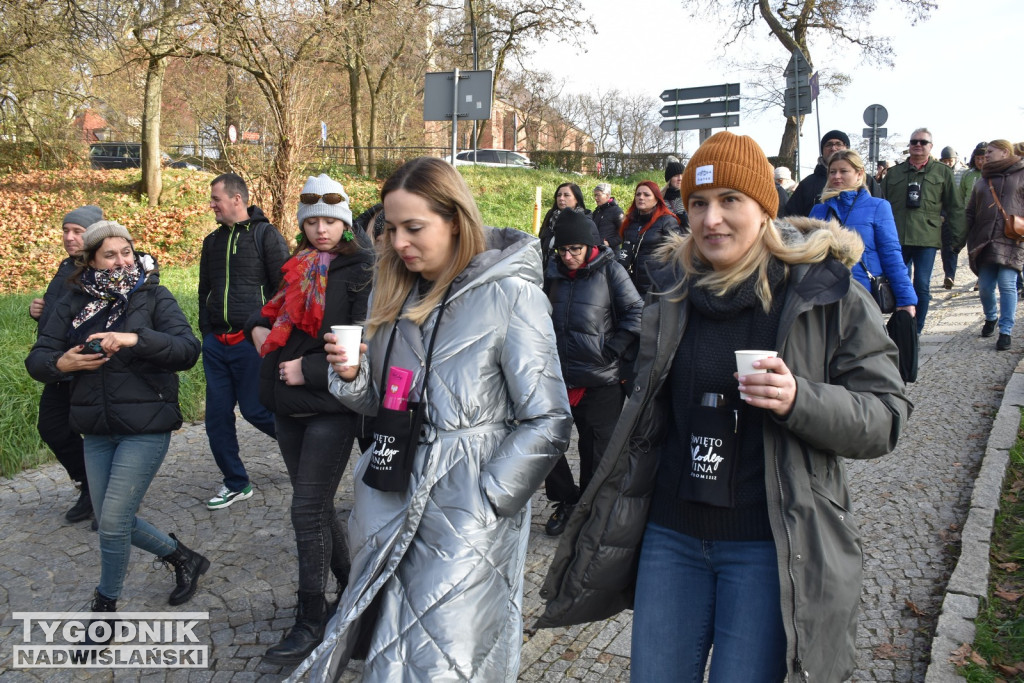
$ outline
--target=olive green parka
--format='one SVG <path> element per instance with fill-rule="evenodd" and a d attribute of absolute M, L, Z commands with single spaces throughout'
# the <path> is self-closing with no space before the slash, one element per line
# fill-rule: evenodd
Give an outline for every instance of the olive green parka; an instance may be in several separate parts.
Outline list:
<path fill-rule="evenodd" d="M 787 638 L 789 680 L 843 681 L 854 671 L 856 626 L 862 579 L 861 541 L 847 486 L 843 458 L 876 458 L 892 451 L 912 409 L 897 367 L 897 350 L 885 331 L 880 311 L 865 289 L 855 284 L 848 269 L 863 247 L 852 232 L 816 220 L 790 217 L 793 226 L 776 222 L 786 241 L 803 239 L 801 233 L 821 228 L 833 232 L 833 259 L 790 266 L 776 349 L 796 379 L 798 390 L 791 413 L 784 419 L 764 420 L 765 480 L 769 516 L 778 555 L 781 604 Z M 644 310 L 634 385 L 607 450 L 564 533 L 540 595 L 549 602 L 536 627 L 554 627 L 604 619 L 632 606 L 639 552 L 657 472 L 658 455 L 671 411 L 663 388 L 688 320 L 688 301 L 674 302 L 662 294 L 682 277 L 673 263 L 658 270 Z"/>

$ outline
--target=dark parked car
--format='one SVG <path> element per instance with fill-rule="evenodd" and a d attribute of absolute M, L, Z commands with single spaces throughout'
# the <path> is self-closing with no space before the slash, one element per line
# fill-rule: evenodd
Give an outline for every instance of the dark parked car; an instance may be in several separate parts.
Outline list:
<path fill-rule="evenodd" d="M 141 143 L 112 142 L 90 144 L 90 154 L 91 164 L 94 169 L 110 169 L 137 168 L 141 167 Z M 174 160 L 165 153 L 160 153 L 162 166 L 179 169 L 202 170 L 198 165 L 184 159 Z"/>
<path fill-rule="evenodd" d="M 139 168 L 141 164 L 141 144 L 126 142 L 103 142 L 90 144 L 90 156 L 91 164 L 94 169 L 110 169 Z"/>

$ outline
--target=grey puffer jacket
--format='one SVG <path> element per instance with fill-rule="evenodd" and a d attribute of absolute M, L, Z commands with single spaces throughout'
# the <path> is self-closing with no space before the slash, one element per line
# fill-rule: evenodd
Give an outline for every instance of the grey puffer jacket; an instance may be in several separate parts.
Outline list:
<path fill-rule="evenodd" d="M 977 275 L 979 265 L 990 263 L 1019 270 L 1024 269 L 1024 243 L 1004 237 L 1004 218 L 993 198 L 992 192 L 993 188 L 1006 214 L 1024 215 L 1024 158 L 1011 165 L 1003 172 L 979 179 L 975 184 L 965 213 L 968 232 L 967 243 L 970 268 Z M 988 186 L 991 181 L 992 189 Z"/>
<path fill-rule="evenodd" d="M 541 288 L 539 241 L 519 231 L 487 229 L 488 245 L 455 280 L 440 324 L 436 312 L 420 327 L 400 319 L 388 364 L 416 370 L 415 387 L 421 385 L 426 349 L 435 326 L 439 324 L 425 399 L 427 407 L 424 432 L 414 458 L 408 491 L 401 493 L 383 493 L 362 484 L 370 450 L 354 466 L 355 502 L 347 527 L 353 556 L 349 583 L 323 642 L 292 675 L 294 679 L 309 669 L 311 680 L 336 680 L 349 661 L 360 629 L 369 641 L 362 680 L 383 682 L 478 681 L 493 683 L 516 680 L 522 641 L 522 591 L 530 518 L 529 499 L 568 445 L 572 420 L 559 366 L 548 305 Z M 374 414 L 390 328 L 382 328 L 370 341 L 356 380 L 346 383 L 329 370 L 330 391 L 353 410 Z"/>
<path fill-rule="evenodd" d="M 842 458 L 875 458 L 892 451 L 912 408 L 897 368 L 897 349 L 888 337 L 876 305 L 864 288 L 853 286 L 841 230 L 811 219 L 790 219 L 803 230 L 831 229 L 836 236 L 834 254 L 846 263 L 830 258 L 821 263 L 790 266 L 786 298 L 781 315 L 776 348 L 796 379 L 798 390 L 792 411 L 786 420 L 764 420 L 765 482 L 770 522 L 778 553 L 782 611 L 786 633 L 789 681 L 843 681 L 853 672 L 857 612 L 861 591 L 862 557 L 859 533 L 851 506 Z M 657 470 L 659 445 L 665 436 L 668 410 L 662 390 L 687 323 L 689 305 L 659 295 L 681 278 L 670 263 L 654 273 L 655 286 L 644 310 L 635 385 L 593 479 L 567 525 L 541 593 L 549 604 L 536 626 L 546 628 L 603 619 L 632 606 L 638 556 Z M 787 240 L 801 239 L 796 230 L 777 222 Z"/>

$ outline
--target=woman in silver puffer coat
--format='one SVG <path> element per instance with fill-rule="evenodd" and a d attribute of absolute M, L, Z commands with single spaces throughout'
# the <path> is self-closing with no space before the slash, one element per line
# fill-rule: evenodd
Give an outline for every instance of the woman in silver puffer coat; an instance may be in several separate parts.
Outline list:
<path fill-rule="evenodd" d="M 571 418 L 547 302 L 542 290 L 538 240 L 518 231 L 484 228 L 467 186 L 454 168 L 439 159 L 419 158 L 401 167 L 382 187 L 388 235 L 381 249 L 359 365 L 347 366 L 348 357 L 328 334 L 329 388 L 345 405 L 364 413 L 376 412 L 385 365 L 415 371 L 409 401 L 422 401 L 427 409 L 407 484 L 397 492 L 380 491 L 363 483 L 374 449 L 362 455 L 355 468 L 355 504 L 348 524 L 353 561 L 349 583 L 323 642 L 294 674 L 310 669 L 313 680 L 336 680 L 351 658 L 365 658 L 363 681 L 513 681 L 517 678 L 522 637 L 522 594 L 532 495 L 569 443 Z"/>

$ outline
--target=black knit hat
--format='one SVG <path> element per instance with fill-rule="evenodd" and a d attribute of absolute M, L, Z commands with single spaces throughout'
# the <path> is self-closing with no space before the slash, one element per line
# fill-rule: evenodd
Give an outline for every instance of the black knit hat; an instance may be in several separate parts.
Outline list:
<path fill-rule="evenodd" d="M 566 209 L 560 213 L 554 225 L 554 247 L 560 247 L 571 245 L 578 245 L 597 246 L 596 225 L 582 213 L 578 213 L 570 209 Z"/>
<path fill-rule="evenodd" d="M 821 139 L 819 147 L 819 151 L 823 151 L 824 146 L 827 141 L 835 139 L 843 142 L 846 148 L 850 148 L 851 143 L 847 134 L 838 130 L 833 130 L 826 133 Z"/>
<path fill-rule="evenodd" d="M 680 175 L 684 172 L 684 167 L 682 163 L 677 161 L 671 161 L 666 166 L 664 176 L 667 183 L 673 176 Z"/>

